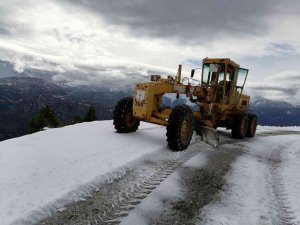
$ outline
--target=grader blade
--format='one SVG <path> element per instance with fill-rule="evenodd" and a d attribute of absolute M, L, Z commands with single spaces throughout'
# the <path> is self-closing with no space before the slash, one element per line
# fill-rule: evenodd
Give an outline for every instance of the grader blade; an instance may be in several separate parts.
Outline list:
<path fill-rule="evenodd" d="M 201 140 L 213 147 L 216 148 L 218 146 L 219 140 L 219 136 L 216 130 L 212 128 L 205 126 L 198 126 L 196 132 L 200 137 L 201 135 Z"/>

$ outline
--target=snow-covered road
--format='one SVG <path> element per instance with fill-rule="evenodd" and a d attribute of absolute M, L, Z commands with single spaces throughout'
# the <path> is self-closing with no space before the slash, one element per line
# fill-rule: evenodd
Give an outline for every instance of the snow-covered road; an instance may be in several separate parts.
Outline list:
<path fill-rule="evenodd" d="M 137 133 L 125 134 L 118 134 L 114 132 L 112 120 L 80 124 L 41 132 L 35 134 L 0 142 L 0 225 L 37 223 L 42 224 L 103 224 L 103 221 L 120 222 L 133 225 L 154 224 L 297 224 L 300 217 L 300 207 L 298 203 L 300 186 L 299 168 L 300 164 L 300 128 L 277 128 L 259 127 L 258 134 L 254 139 L 232 140 L 228 131 L 220 131 L 221 137 L 220 146 L 215 149 L 195 140 L 185 152 L 172 152 L 166 147 L 165 127 L 142 123 Z"/>
<path fill-rule="evenodd" d="M 287 128 L 264 128 L 256 138 L 242 142 L 244 154 L 238 157 L 231 170 L 227 178 L 227 184 L 222 192 L 218 201 L 206 206 L 202 212 L 202 224 L 226 224 L 230 225 L 249 224 L 300 224 L 300 134 L 299 129 L 289 129 L 293 131 L 288 131 Z"/>

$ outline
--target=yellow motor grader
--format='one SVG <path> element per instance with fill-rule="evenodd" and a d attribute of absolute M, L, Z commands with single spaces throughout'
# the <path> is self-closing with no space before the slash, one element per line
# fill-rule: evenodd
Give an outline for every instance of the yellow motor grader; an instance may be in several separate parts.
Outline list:
<path fill-rule="evenodd" d="M 182 67 L 180 64 L 176 76 L 168 76 L 164 78 L 160 75 L 151 75 L 151 81 L 143 83 L 136 84 L 133 98 L 131 97 L 122 98 L 116 105 L 113 118 L 116 131 L 120 133 L 136 132 L 141 121 L 167 126 L 167 132 L 166 134 L 169 147 L 174 150 L 183 150 L 187 148 L 191 140 L 194 131 L 204 139 L 209 144 L 216 147 L 218 142 L 218 135 L 216 131 L 217 127 L 224 127 L 231 130 L 233 138 L 241 139 L 245 137 L 254 137 L 256 131 L 257 121 L 256 115 L 248 113 L 250 97 L 243 94 L 244 87 L 248 73 L 247 69 L 242 68 L 233 61 L 227 58 L 204 58 L 202 68 L 191 69 L 191 76 L 182 78 Z M 201 71 L 201 76 L 200 80 L 194 80 L 195 71 Z"/>

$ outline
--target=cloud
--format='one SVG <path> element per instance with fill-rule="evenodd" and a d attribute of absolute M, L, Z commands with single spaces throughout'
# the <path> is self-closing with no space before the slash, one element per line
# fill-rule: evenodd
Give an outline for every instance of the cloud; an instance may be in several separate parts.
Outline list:
<path fill-rule="evenodd" d="M 137 82 L 144 82 L 148 80 L 148 76 L 149 70 L 140 69 L 132 67 L 112 68 L 97 68 L 85 67 L 81 67 L 73 71 L 68 71 L 54 75 L 52 79 L 56 82 L 60 83 L 61 82 L 70 86 L 81 86 L 102 87 L 119 90 L 122 89 L 133 89 L 133 84 Z"/>
<path fill-rule="evenodd" d="M 266 82 L 266 77 L 270 77 L 275 73 L 288 70 L 299 71 L 300 65 L 294 60 L 300 57 L 300 29 L 290 21 L 300 21 L 300 5 L 298 1 L 292 0 L 287 3 L 279 0 L 254 1 L 230 0 L 216 0 L 206 1 L 190 0 L 186 1 L 174 0 L 149 1 L 145 0 L 122 0 L 118 1 L 104 0 L 100 1 L 92 0 L 52 0 L 39 2 L 32 0 L 2 0 L 0 4 L 0 59 L 14 62 L 15 68 L 19 71 L 28 68 L 34 68 L 51 71 L 57 75 L 53 78 L 57 81 L 66 81 L 69 85 L 92 84 L 114 86 L 126 86 L 137 81 L 143 80 L 152 73 L 176 74 L 178 64 L 182 63 L 184 67 L 184 74 L 189 75 L 189 69 L 200 66 L 203 57 L 231 57 L 242 66 L 249 68 L 251 73 L 250 82 L 254 82 L 253 90 L 268 95 L 277 96 L 281 93 L 288 94 L 287 90 L 279 90 L 280 85 L 263 86 L 260 82 Z M 285 89 L 294 88 L 294 83 L 286 83 Z"/>
<path fill-rule="evenodd" d="M 296 95 L 299 90 L 298 88 L 283 87 L 278 85 L 276 86 L 269 86 L 265 85 L 261 85 L 259 86 L 253 86 L 252 89 L 262 91 L 273 91 L 284 92 L 284 94 L 288 95 L 286 96 L 294 97 Z"/>
<path fill-rule="evenodd" d="M 185 41 L 207 40 L 228 34 L 232 35 L 254 34 L 265 33 L 268 27 L 264 19 L 264 15 L 271 13 L 275 6 L 279 1 L 269 0 L 264 1 L 254 0 L 250 1 L 232 0 L 213 0 L 207 1 L 191 0 L 184 2 L 177 0 L 150 1 L 146 0 L 125 0 L 117 1 L 103 0 L 100 5 L 98 0 L 82 1 L 84 0 L 72 0 L 71 3 L 76 3 L 87 8 L 103 17 L 110 23 L 129 26 L 136 35 L 150 35 L 156 37 L 177 37 Z"/>
<path fill-rule="evenodd" d="M 10 29 L 3 25 L 2 26 L 0 22 L 0 35 L 7 35 L 11 34 L 11 33 Z"/>
<path fill-rule="evenodd" d="M 251 82 L 248 84 L 248 88 L 250 88 L 250 92 L 251 91 L 257 95 L 262 95 L 267 97 L 267 98 L 284 100 L 293 103 L 299 103 L 299 101 L 298 97 L 300 94 L 300 75 L 299 71 L 298 71 L 286 70 L 263 79 L 259 82 Z"/>

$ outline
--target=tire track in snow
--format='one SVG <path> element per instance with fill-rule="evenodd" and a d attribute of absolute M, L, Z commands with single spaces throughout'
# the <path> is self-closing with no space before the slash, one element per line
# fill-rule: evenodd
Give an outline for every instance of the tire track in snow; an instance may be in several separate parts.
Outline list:
<path fill-rule="evenodd" d="M 119 193 L 116 200 L 114 200 L 110 207 L 107 208 L 102 215 L 99 214 L 97 215 L 101 222 L 107 224 L 117 224 L 121 223 L 122 219 L 128 215 L 130 211 L 152 192 L 155 188 L 159 185 L 172 173 L 185 162 L 200 152 L 195 148 L 190 151 L 184 151 L 179 154 L 173 159 L 166 162 L 156 169 L 156 172 L 151 176 L 146 179 L 141 179 L 133 183 L 128 189 L 123 191 Z M 98 221 L 94 218 L 94 222 Z"/>
<path fill-rule="evenodd" d="M 74 225 L 85 224 L 119 224 L 123 218 L 127 216 L 130 212 L 172 173 L 184 163 L 196 155 L 200 153 L 199 148 L 203 148 L 203 145 L 194 143 L 186 151 L 176 152 L 169 151 L 152 154 L 148 156 L 134 169 L 138 175 L 133 175 L 129 172 L 127 180 L 122 182 L 124 184 L 118 184 L 118 180 L 110 182 L 109 187 L 103 188 L 101 185 L 95 194 L 96 196 L 92 195 L 90 199 L 74 204 L 74 208 L 69 210 L 67 205 L 64 211 L 56 214 L 38 223 L 39 224 L 70 224 Z M 101 196 L 100 198 L 97 198 L 97 194 Z"/>
<path fill-rule="evenodd" d="M 272 151 L 270 159 L 269 167 L 271 176 L 269 180 L 272 192 L 272 198 L 273 202 L 271 202 L 271 208 L 273 208 L 275 213 L 272 223 L 275 224 L 289 225 L 296 224 L 296 219 L 295 214 L 290 203 L 288 199 L 288 192 L 286 188 L 282 174 L 282 169 L 281 165 L 282 159 L 282 151 L 286 146 L 280 146 Z"/>

